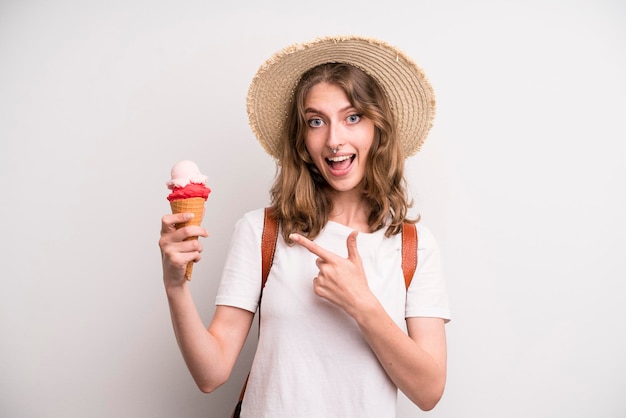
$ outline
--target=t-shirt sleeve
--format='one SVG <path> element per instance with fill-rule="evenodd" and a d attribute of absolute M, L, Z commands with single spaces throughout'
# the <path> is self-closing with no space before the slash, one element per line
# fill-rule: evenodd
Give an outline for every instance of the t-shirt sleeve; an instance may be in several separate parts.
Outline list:
<path fill-rule="evenodd" d="M 407 293 L 406 312 L 406 317 L 432 317 L 443 318 L 448 322 L 451 318 L 447 290 L 442 265 L 440 249 L 436 240 L 430 231 L 422 225 L 418 225 L 418 258 L 417 267 Z"/>
<path fill-rule="evenodd" d="M 236 224 L 232 237 L 221 280 L 216 297 L 216 305 L 225 305 L 237 307 L 252 312 L 256 312 L 259 302 L 261 287 L 261 238 L 263 226 L 263 209 L 245 214 Z"/>

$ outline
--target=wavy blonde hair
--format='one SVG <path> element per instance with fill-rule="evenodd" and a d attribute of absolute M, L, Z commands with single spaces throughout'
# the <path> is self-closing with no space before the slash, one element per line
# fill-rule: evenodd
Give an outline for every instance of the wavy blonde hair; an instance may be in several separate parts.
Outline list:
<path fill-rule="evenodd" d="M 372 231 L 380 230 L 387 225 L 386 237 L 401 232 L 403 222 L 416 223 L 419 219 L 407 219 L 407 213 L 413 202 L 408 197 L 404 172 L 404 158 L 396 136 L 393 113 L 383 92 L 373 78 L 354 66 L 338 63 L 328 63 L 312 68 L 304 74 L 297 85 L 289 112 L 285 131 L 281 138 L 282 155 L 278 163 L 276 178 L 270 191 L 271 205 L 282 226 L 283 239 L 290 244 L 289 233 L 296 232 L 304 234 L 310 239 L 317 237 L 327 222 L 332 208 L 331 189 L 314 164 L 305 146 L 305 137 L 308 127 L 305 115 L 305 100 L 310 89 L 319 83 L 324 82 L 338 86 L 345 92 L 352 106 L 361 114 L 373 121 L 375 128 L 374 140 L 367 158 L 367 168 L 364 180 L 363 200 L 370 208 L 368 223 Z"/>

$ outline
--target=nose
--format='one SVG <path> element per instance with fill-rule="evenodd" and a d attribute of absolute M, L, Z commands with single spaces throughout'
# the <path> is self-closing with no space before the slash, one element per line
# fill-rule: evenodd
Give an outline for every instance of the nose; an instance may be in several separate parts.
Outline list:
<path fill-rule="evenodd" d="M 341 131 L 341 124 L 334 123 L 330 123 L 327 132 L 326 144 L 329 149 L 339 149 L 343 144 L 343 134 Z"/>

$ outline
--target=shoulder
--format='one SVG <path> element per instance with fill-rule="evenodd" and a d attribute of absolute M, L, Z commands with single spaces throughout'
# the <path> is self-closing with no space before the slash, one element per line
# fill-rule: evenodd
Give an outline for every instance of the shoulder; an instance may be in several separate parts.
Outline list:
<path fill-rule="evenodd" d="M 258 225 L 263 226 L 264 216 L 264 212 L 265 208 L 260 208 L 244 213 L 238 222 L 240 223 L 243 222 L 248 223 L 254 225 Z"/>
<path fill-rule="evenodd" d="M 260 208 L 245 213 L 238 219 L 235 225 L 235 236 L 240 239 L 242 235 L 247 236 L 251 235 L 260 237 L 262 235 L 264 219 L 264 208 Z"/>
<path fill-rule="evenodd" d="M 419 221 L 418 223 L 414 224 L 417 234 L 418 247 L 417 245 L 418 250 L 438 249 L 438 244 L 436 239 L 430 228 Z M 388 238 L 401 240 L 401 233 Z"/>
<path fill-rule="evenodd" d="M 438 245 L 437 241 L 431 230 L 425 225 L 417 222 L 416 226 L 417 230 L 418 242 L 418 249 L 437 249 Z"/>

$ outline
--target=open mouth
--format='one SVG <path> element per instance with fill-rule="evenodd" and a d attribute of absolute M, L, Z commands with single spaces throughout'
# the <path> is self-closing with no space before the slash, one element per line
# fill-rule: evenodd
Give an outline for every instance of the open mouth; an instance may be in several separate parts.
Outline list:
<path fill-rule="evenodd" d="M 332 170 L 344 170 L 349 167 L 356 156 L 355 154 L 346 155 L 336 156 L 326 158 L 327 163 Z"/>

